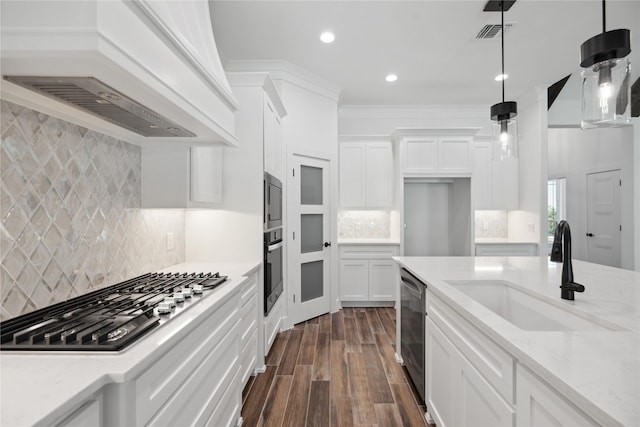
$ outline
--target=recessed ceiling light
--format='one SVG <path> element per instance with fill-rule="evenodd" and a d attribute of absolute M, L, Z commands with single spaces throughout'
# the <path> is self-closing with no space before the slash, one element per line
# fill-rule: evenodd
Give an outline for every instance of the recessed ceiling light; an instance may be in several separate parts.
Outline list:
<path fill-rule="evenodd" d="M 388 74 L 385 78 L 386 81 L 389 82 L 395 82 L 398 78 L 398 76 L 394 74 Z"/>
<path fill-rule="evenodd" d="M 329 32 L 323 32 L 320 36 L 320 40 L 323 42 L 328 44 L 333 42 L 335 39 L 335 37 L 333 33 Z"/>
<path fill-rule="evenodd" d="M 493 79 L 496 81 L 500 81 L 505 80 L 509 77 L 508 74 L 499 74 Z"/>

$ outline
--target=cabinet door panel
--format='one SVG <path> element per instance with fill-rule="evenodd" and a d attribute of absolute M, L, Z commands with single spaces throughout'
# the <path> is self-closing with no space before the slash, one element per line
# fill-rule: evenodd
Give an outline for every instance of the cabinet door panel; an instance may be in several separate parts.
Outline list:
<path fill-rule="evenodd" d="M 439 172 L 444 173 L 471 172 L 471 137 L 440 137 L 439 140 L 438 152 L 439 156 Z"/>
<path fill-rule="evenodd" d="M 276 152 L 275 124 L 276 126 L 275 117 L 275 112 L 273 107 L 265 98 L 263 116 L 263 133 L 264 155 L 264 170 L 269 173 L 275 176 L 276 174 Z"/>
<path fill-rule="evenodd" d="M 368 261 L 358 260 L 342 260 L 340 263 L 340 279 L 341 299 L 344 301 L 364 301 L 368 299 Z"/>
<path fill-rule="evenodd" d="M 357 143 L 341 143 L 339 147 L 340 154 L 339 165 L 339 169 L 340 207 L 365 207 L 366 203 L 365 196 L 365 148 L 363 144 Z"/>
<path fill-rule="evenodd" d="M 366 143 L 365 161 L 366 177 L 366 206 L 370 208 L 380 208 L 391 207 L 393 203 L 393 157 L 391 143 Z"/>
<path fill-rule="evenodd" d="M 369 260 L 369 301 L 395 301 L 396 298 L 397 280 L 398 273 L 397 268 L 397 264 L 391 260 Z"/>
<path fill-rule="evenodd" d="M 472 181 L 474 200 L 474 205 L 475 209 L 492 209 L 491 184 L 491 153 L 490 144 L 475 145 L 473 150 L 474 156 L 474 160 Z"/>
<path fill-rule="evenodd" d="M 426 358 L 427 368 L 426 373 L 428 409 L 439 427 L 450 427 L 455 426 L 455 418 L 456 392 L 456 351 L 454 347 L 431 320 L 427 318 L 426 338 Z"/>
<path fill-rule="evenodd" d="M 563 397 L 523 366 L 518 365 L 516 377 L 517 427 L 555 426 L 572 427 L 586 427 L 600 425 Z"/>
<path fill-rule="evenodd" d="M 438 141 L 436 137 L 430 138 L 408 139 L 404 141 L 403 160 L 403 169 L 405 173 L 433 173 L 438 172 Z"/>

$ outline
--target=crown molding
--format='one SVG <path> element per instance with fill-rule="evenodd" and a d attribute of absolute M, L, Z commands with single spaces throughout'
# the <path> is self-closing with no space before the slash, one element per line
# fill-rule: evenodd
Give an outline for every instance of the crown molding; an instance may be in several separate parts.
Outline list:
<path fill-rule="evenodd" d="M 338 115 L 339 119 L 418 119 L 429 118 L 436 119 L 443 118 L 482 119 L 490 120 L 489 113 L 489 105 L 480 105 L 344 105 L 339 108 Z"/>
<path fill-rule="evenodd" d="M 282 80 L 326 98 L 334 102 L 338 102 L 341 88 L 329 81 L 324 79 L 309 71 L 303 68 L 284 60 L 231 60 L 226 63 L 226 67 L 227 72 L 268 72 L 273 80 Z"/>
<path fill-rule="evenodd" d="M 287 112 L 279 92 L 268 72 L 228 72 L 226 75 L 231 87 L 258 87 L 266 92 L 281 118 L 287 115 Z"/>

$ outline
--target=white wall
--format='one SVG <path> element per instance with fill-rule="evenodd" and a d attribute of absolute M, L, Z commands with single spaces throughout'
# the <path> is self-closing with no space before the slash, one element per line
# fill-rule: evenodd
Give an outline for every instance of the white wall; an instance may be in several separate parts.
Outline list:
<path fill-rule="evenodd" d="M 547 89 L 544 85 L 532 89 L 518 100 L 518 110 L 517 121 L 518 125 L 519 163 L 519 191 L 520 209 L 508 212 L 508 235 L 510 239 L 518 241 L 537 242 L 540 253 L 545 254 L 544 247 L 546 247 L 547 165 Z"/>
<path fill-rule="evenodd" d="M 587 173 L 620 169 L 622 182 L 621 196 L 622 246 L 622 268 L 634 269 L 634 232 L 623 232 L 634 229 L 634 201 L 638 201 L 634 194 L 634 157 L 633 148 L 634 132 L 632 127 L 584 130 L 571 128 L 565 129 L 549 129 L 549 178 L 566 178 L 567 210 L 567 219 L 572 229 L 572 254 L 575 259 L 586 260 L 587 206 Z"/>

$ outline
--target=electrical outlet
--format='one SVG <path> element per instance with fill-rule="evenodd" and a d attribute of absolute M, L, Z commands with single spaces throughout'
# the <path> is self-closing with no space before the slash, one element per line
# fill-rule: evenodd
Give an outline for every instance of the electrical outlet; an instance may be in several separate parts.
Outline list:
<path fill-rule="evenodd" d="M 534 231 L 535 233 L 535 225 L 533 223 L 529 223 L 528 226 L 528 231 L 533 233 Z"/>
<path fill-rule="evenodd" d="M 167 233 L 166 238 L 166 243 L 167 251 L 169 251 L 173 250 L 175 245 L 174 238 L 174 233 Z"/>

